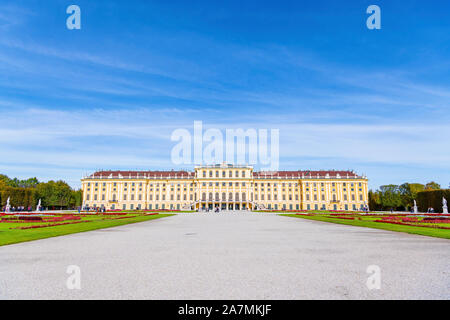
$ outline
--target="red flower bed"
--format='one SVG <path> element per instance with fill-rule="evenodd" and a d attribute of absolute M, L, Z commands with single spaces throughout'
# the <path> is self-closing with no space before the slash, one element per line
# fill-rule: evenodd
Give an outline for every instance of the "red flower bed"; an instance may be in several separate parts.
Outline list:
<path fill-rule="evenodd" d="M 18 229 L 22 230 L 31 229 L 41 228 L 57 226 L 73 224 L 79 223 L 90 222 L 92 222 L 88 220 L 83 220 L 85 221 L 77 221 L 60 223 L 56 223 L 44 225 L 38 225 L 22 227 L 9 228 L 12 229 Z"/>
<path fill-rule="evenodd" d="M 51 217 L 39 216 L 35 216 L 15 217 L 17 216 L 6 217 L 2 218 L 0 222 L 7 223 L 22 223 L 43 222 L 57 222 L 71 220 L 79 220 L 82 218 L 79 216 L 69 215 L 66 215 L 62 216 Z"/>
<path fill-rule="evenodd" d="M 410 223 L 406 223 L 397 221 L 377 220 L 376 220 L 373 222 L 387 223 L 401 225 L 410 226 L 431 228 L 446 229 L 450 230 L 450 227 L 447 227 L 435 225 L 424 226 L 424 225 Z"/>
<path fill-rule="evenodd" d="M 125 216 L 121 217 L 109 218 L 104 218 L 101 220 L 115 220 L 129 218 L 133 218 L 138 216 L 136 215 L 132 216 Z"/>

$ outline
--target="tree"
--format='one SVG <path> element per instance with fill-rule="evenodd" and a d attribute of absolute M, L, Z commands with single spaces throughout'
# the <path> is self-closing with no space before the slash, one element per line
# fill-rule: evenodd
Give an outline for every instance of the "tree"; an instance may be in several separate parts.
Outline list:
<path fill-rule="evenodd" d="M 380 199 L 383 207 L 386 208 L 397 208 L 402 206 L 402 200 L 400 192 L 399 187 L 398 185 L 391 185 L 393 184 L 389 185 L 380 186 Z"/>
<path fill-rule="evenodd" d="M 415 183 L 405 183 L 399 186 L 399 191 L 401 196 L 402 204 L 405 208 L 412 207 L 414 202 L 417 198 L 417 193 L 423 191 L 425 187 L 423 184 Z"/>
<path fill-rule="evenodd" d="M 43 206 L 48 207 L 61 207 L 59 208 L 69 207 L 71 200 L 73 191 L 68 184 L 63 181 L 55 181 L 57 182 L 51 180 L 46 183 L 39 183 L 36 188 L 35 200 L 41 199 Z"/>
<path fill-rule="evenodd" d="M 433 181 L 428 183 L 425 186 L 425 190 L 437 190 L 441 189 L 440 185 L 437 183 Z"/>
<path fill-rule="evenodd" d="M 368 193 L 369 199 L 369 206 L 370 210 L 382 210 L 382 205 L 380 197 L 380 191 L 375 191 L 369 190 L 369 195 Z"/>

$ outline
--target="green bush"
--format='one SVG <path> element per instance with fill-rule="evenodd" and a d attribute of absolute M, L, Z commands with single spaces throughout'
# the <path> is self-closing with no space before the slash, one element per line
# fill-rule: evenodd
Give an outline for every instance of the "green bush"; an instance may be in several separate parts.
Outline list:
<path fill-rule="evenodd" d="M 444 196 L 448 200 L 450 200 L 450 189 L 442 189 L 440 190 L 430 190 L 419 192 L 417 195 L 417 203 L 419 211 L 423 212 L 427 212 L 428 208 L 432 207 L 436 213 L 442 213 L 443 211 L 442 200 Z"/>

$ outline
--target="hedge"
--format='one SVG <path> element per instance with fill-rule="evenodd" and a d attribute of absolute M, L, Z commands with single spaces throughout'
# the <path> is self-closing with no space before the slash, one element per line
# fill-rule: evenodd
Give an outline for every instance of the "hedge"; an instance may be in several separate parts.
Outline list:
<path fill-rule="evenodd" d="M 441 190 L 436 190 L 422 191 L 417 194 L 417 205 L 420 212 L 427 212 L 428 208 L 432 207 L 436 213 L 442 213 L 443 211 L 442 200 L 444 196 L 448 202 L 450 199 L 450 189 L 439 189 Z"/>

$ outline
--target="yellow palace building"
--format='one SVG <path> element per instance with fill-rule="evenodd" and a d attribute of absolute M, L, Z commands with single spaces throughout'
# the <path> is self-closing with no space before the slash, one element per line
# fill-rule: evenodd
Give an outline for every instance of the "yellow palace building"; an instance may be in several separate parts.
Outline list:
<path fill-rule="evenodd" d="M 254 171 L 252 166 L 221 165 L 203 166 L 195 167 L 194 171 L 98 171 L 82 179 L 83 205 L 93 208 L 102 207 L 112 210 L 116 209 L 129 210 L 139 209 L 154 210 L 201 210 L 217 208 L 224 210 L 341 210 L 352 211 L 364 209 L 368 202 L 368 179 L 364 176 L 360 176 L 351 171 Z"/>

